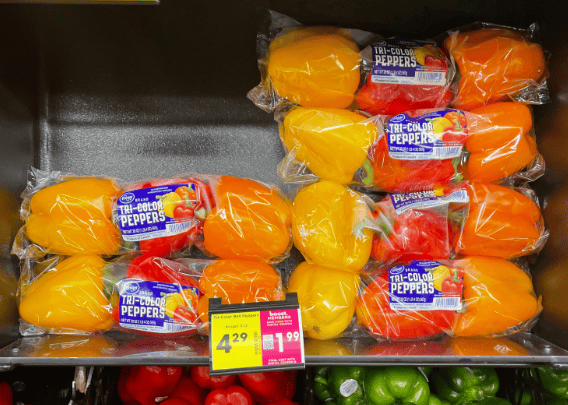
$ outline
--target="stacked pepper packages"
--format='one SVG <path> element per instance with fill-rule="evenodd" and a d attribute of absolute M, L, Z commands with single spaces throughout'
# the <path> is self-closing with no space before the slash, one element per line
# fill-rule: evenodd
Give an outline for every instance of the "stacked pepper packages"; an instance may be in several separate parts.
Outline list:
<path fill-rule="evenodd" d="M 170 179 L 146 180 L 121 186 L 114 180 L 62 176 L 57 173 L 47 174 L 34 170 L 31 177 L 36 180 L 25 194 L 22 213 L 26 222 L 14 246 L 14 252 L 24 258 L 20 288 L 21 333 L 28 335 L 42 333 L 82 333 L 103 332 L 113 327 L 126 331 L 160 336 L 194 333 L 198 330 L 207 333 L 208 298 L 219 297 L 226 303 L 258 302 L 282 299 L 281 275 L 270 265 L 286 258 L 292 243 L 290 203 L 276 187 L 245 179 L 228 176 L 180 175 Z M 164 258 L 185 255 L 194 244 L 207 254 L 222 259 L 184 263 Z M 35 221 L 48 221 L 52 229 L 41 230 Z M 40 257 L 48 253 L 61 255 L 38 261 Z M 116 259 L 111 257 L 127 252 L 134 252 Z"/>

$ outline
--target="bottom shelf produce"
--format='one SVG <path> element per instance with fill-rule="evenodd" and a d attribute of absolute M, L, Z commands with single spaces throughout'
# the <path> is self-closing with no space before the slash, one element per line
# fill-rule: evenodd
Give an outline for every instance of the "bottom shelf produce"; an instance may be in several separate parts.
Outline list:
<path fill-rule="evenodd" d="M 88 367 L 79 366 L 54 368 L 22 367 L 0 374 L 0 405 L 123 405 L 315 405 L 392 405 L 396 404 L 419 405 L 568 405 L 568 371 L 546 368 L 438 367 L 387 366 L 327 366 L 307 367 L 305 371 L 283 371 L 222 376 L 210 376 L 208 366 L 184 367 L 176 366 Z"/>

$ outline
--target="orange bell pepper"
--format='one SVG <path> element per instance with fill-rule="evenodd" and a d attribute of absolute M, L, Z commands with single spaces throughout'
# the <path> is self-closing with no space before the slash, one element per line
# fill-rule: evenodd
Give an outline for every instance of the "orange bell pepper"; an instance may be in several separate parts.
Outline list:
<path fill-rule="evenodd" d="M 209 298 L 222 298 L 223 304 L 261 302 L 282 300 L 284 296 L 281 285 L 281 277 L 271 266 L 260 262 L 248 260 L 219 260 L 206 267 L 199 282 L 199 289 L 203 294 L 198 303 L 198 313 L 201 321 L 207 327 L 208 319 Z"/>
<path fill-rule="evenodd" d="M 514 264 L 504 259 L 488 257 L 469 257 L 455 262 L 464 270 L 464 300 L 467 307 L 467 312 L 460 314 L 453 328 L 455 336 L 485 336 L 504 332 L 511 328 L 519 326 L 537 315 L 542 310 L 541 299 L 536 297 L 530 277 L 521 269 Z"/>
<path fill-rule="evenodd" d="M 530 254 L 537 251 L 541 246 L 546 236 L 543 220 L 539 207 L 533 200 L 514 190 L 506 187 L 491 184 L 473 183 L 468 185 L 469 203 L 469 213 L 464 224 L 463 231 L 458 243 L 457 250 L 464 255 L 494 256 L 508 259 Z"/>
<path fill-rule="evenodd" d="M 263 261 L 282 258 L 290 247 L 291 243 L 291 204 L 280 192 L 276 187 L 269 187 L 252 180 L 228 176 L 222 176 L 215 188 L 214 193 L 216 205 L 207 218 L 204 225 L 204 246 L 211 254 L 224 259 L 257 259 Z"/>
<path fill-rule="evenodd" d="M 483 29 L 478 31 L 462 32 L 448 37 L 444 42 L 444 49 L 450 53 L 457 63 L 461 77 L 459 83 L 457 96 L 453 103 L 455 107 L 466 110 L 499 101 L 522 90 L 532 83 L 540 80 L 547 74 L 544 55 L 541 46 L 530 42 L 517 32 L 503 29 Z"/>
<path fill-rule="evenodd" d="M 471 152 L 482 152 L 497 149 L 516 139 L 520 135 L 526 134 L 533 128 L 533 121 L 530 108 L 523 104 L 511 102 L 499 102 L 497 103 L 472 109 L 467 116 L 468 122 L 468 136 L 466 142 L 466 148 Z"/>
<path fill-rule="evenodd" d="M 529 133 L 533 124 L 530 108 L 522 104 L 509 102 L 501 102 L 473 109 L 468 115 L 469 135 L 465 145 L 470 152 L 466 167 L 467 176 L 470 180 L 490 182 L 496 181 L 514 174 L 533 162 L 538 153 L 534 139 Z"/>
<path fill-rule="evenodd" d="M 275 92 L 280 96 L 294 103 L 307 107 L 348 108 L 353 102 L 355 93 L 359 85 L 360 77 L 360 63 L 361 59 L 358 46 L 347 32 L 333 27 L 305 27 L 295 29 L 274 39 L 271 44 L 268 53 L 268 76 Z"/>

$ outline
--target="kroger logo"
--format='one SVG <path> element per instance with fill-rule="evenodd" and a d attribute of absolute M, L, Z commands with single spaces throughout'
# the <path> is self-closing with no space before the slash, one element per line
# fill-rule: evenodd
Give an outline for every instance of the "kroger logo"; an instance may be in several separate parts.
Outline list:
<path fill-rule="evenodd" d="M 390 274 L 399 274 L 403 272 L 404 268 L 404 267 L 400 266 L 402 267 L 396 267 L 392 268 L 389 270 Z"/>
<path fill-rule="evenodd" d="M 400 114 L 396 116 L 391 118 L 389 121 L 392 122 L 396 122 L 394 123 L 400 122 L 404 120 L 406 116 L 405 114 Z"/>
<path fill-rule="evenodd" d="M 119 198 L 120 202 L 127 204 L 132 202 L 135 198 L 135 195 L 132 193 L 125 193 Z"/>
<path fill-rule="evenodd" d="M 140 289 L 140 288 L 137 282 L 129 282 L 124 286 L 124 290 L 123 293 L 128 294 L 136 294 Z"/>
<path fill-rule="evenodd" d="M 386 45 L 386 41 L 380 41 L 376 43 L 375 42 L 375 46 L 384 46 Z"/>

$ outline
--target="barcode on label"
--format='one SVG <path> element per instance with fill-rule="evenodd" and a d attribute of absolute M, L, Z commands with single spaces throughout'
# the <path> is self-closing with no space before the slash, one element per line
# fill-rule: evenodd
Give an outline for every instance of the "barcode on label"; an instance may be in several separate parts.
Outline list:
<path fill-rule="evenodd" d="M 273 350 L 274 348 L 274 346 L 273 335 L 263 335 L 263 349 L 266 350 Z"/>
<path fill-rule="evenodd" d="M 167 224 L 166 223 L 166 228 L 167 232 L 171 234 L 175 234 L 183 232 L 187 230 L 191 227 L 191 222 L 181 222 L 183 223 Z"/>
<path fill-rule="evenodd" d="M 462 150 L 462 146 L 454 146 L 452 147 L 437 147 L 433 148 L 434 155 L 436 158 L 447 159 L 460 156 Z"/>
<path fill-rule="evenodd" d="M 460 310 L 461 308 L 461 297 L 435 297 L 432 304 L 435 309 L 445 309 Z"/>
<path fill-rule="evenodd" d="M 444 73 L 432 72 L 416 72 L 416 79 L 418 82 L 425 83 L 439 83 L 444 84 L 445 82 L 445 78 L 443 74 Z"/>

